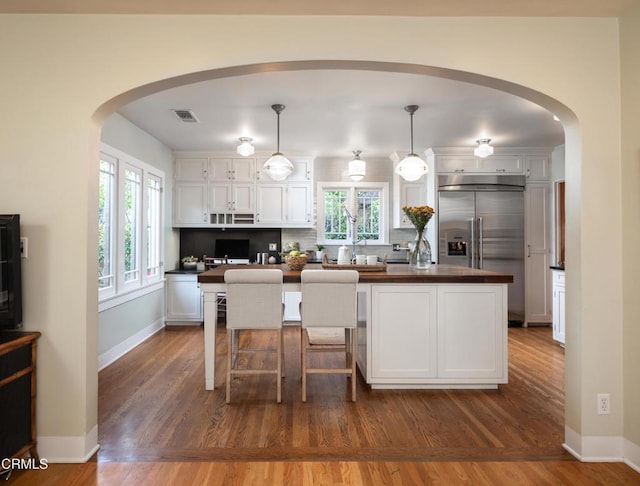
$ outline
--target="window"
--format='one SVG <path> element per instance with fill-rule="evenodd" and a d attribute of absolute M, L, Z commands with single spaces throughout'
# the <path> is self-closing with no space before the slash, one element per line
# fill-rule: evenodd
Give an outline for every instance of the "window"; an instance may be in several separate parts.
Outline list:
<path fill-rule="evenodd" d="M 99 288 L 101 293 L 105 294 L 114 289 L 115 285 L 114 274 L 114 250 L 113 252 L 115 237 L 114 225 L 115 217 L 115 191 L 116 159 L 101 152 L 100 158 L 99 201 L 98 232 L 99 252 L 98 256 L 99 260 Z"/>
<path fill-rule="evenodd" d="M 99 207 L 99 246 L 98 250 L 99 266 L 99 291 L 100 301 L 146 287 L 162 280 L 163 228 L 163 196 L 164 174 L 153 167 L 104 144 L 100 156 Z"/>
<path fill-rule="evenodd" d="M 377 244 L 385 244 L 387 240 L 387 218 L 388 208 L 387 204 L 388 184 L 384 183 L 373 184 L 369 183 L 319 183 L 318 188 L 318 205 L 317 209 L 318 225 L 318 242 L 325 244 L 352 242 L 354 227 L 356 241 L 365 240 L 370 243 Z"/>

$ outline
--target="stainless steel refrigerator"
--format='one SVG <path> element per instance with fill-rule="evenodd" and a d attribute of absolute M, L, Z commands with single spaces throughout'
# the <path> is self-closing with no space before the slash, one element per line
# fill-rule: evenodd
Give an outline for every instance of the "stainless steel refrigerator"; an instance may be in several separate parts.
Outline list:
<path fill-rule="evenodd" d="M 523 323 L 525 313 L 524 280 L 524 198 L 525 176 L 487 175 L 439 175 L 438 182 L 438 209 L 437 213 L 439 234 L 439 263 L 457 265 L 496 271 L 513 275 L 515 281 L 508 287 L 508 318 L 510 323 Z"/>

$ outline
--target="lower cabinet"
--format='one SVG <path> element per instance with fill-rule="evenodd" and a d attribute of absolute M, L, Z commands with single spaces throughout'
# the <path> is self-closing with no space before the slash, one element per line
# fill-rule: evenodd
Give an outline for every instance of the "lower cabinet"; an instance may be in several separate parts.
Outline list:
<path fill-rule="evenodd" d="M 417 387 L 447 388 L 451 387 L 494 388 L 501 383 L 507 383 L 507 294 L 506 285 L 474 284 L 441 284 L 437 285 L 372 285 L 370 298 L 371 310 L 367 336 L 367 381 L 373 388 L 389 386 L 398 387 Z"/>
<path fill-rule="evenodd" d="M 6 469 L 10 458 L 19 458 L 29 452 L 31 458 L 38 461 L 36 427 L 36 341 L 40 336 L 40 332 L 0 331 L 0 458 L 3 462 L 0 466 L 0 472 Z"/>
<path fill-rule="evenodd" d="M 170 325 L 177 325 L 184 324 L 191 325 L 203 322 L 203 311 L 202 298 L 196 274 L 166 274 L 165 297 L 165 322 Z"/>
<path fill-rule="evenodd" d="M 564 345 L 565 343 L 565 272 L 562 270 L 552 270 L 553 288 L 553 303 L 552 312 L 553 334 L 553 339 Z"/>
<path fill-rule="evenodd" d="M 433 286 L 408 286 L 393 285 L 389 286 L 372 286 L 371 336 L 370 343 L 371 349 L 370 372 L 374 382 L 379 379 L 402 379 L 412 383 L 420 383 L 425 378 L 435 378 L 437 374 L 437 288 Z"/>

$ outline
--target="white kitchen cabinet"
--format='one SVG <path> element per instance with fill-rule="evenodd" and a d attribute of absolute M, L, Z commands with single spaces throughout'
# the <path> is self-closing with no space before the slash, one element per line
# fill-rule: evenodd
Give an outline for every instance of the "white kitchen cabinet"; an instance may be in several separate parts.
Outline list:
<path fill-rule="evenodd" d="M 256 224 L 261 225 L 279 225 L 286 220 L 286 199 L 287 183 L 262 183 L 257 185 L 256 190 L 257 194 L 256 201 Z"/>
<path fill-rule="evenodd" d="M 297 156 L 290 159 L 294 166 L 294 170 L 290 176 L 287 179 L 288 182 L 301 182 L 305 181 L 310 182 L 313 180 L 313 157 L 301 157 Z"/>
<path fill-rule="evenodd" d="M 427 205 L 427 197 L 426 176 L 421 177 L 418 181 L 406 181 L 401 177 L 394 173 L 393 178 L 393 228 L 402 228 L 413 229 L 414 225 L 410 221 L 402 209 L 403 206 L 420 206 Z"/>
<path fill-rule="evenodd" d="M 293 172 L 289 175 L 285 181 L 276 181 L 270 178 L 263 170 L 264 163 L 271 157 L 258 157 L 256 160 L 256 178 L 259 183 L 293 182 L 309 182 L 313 181 L 313 157 L 305 156 L 287 156 L 294 168 Z"/>
<path fill-rule="evenodd" d="M 213 157 L 209 159 L 209 175 L 208 180 L 219 182 L 225 181 L 244 182 L 254 182 L 256 178 L 256 162 L 254 158 L 235 158 Z"/>
<path fill-rule="evenodd" d="M 264 183 L 265 182 L 256 185 L 257 198 L 256 209 L 256 224 L 264 226 L 295 227 L 311 227 L 313 197 L 312 192 L 312 184 L 304 182 Z"/>
<path fill-rule="evenodd" d="M 408 286 L 402 285 L 374 285 L 371 290 L 371 337 L 367 344 L 371 347 L 367 373 L 369 383 L 379 383 L 388 380 L 400 380 L 404 383 L 423 383 L 425 379 L 437 377 L 437 287 L 429 285 Z"/>
<path fill-rule="evenodd" d="M 522 174 L 524 171 L 523 161 L 521 156 L 515 155 L 493 155 L 486 158 L 478 160 L 478 168 L 480 173 L 515 174 Z"/>
<path fill-rule="evenodd" d="M 525 163 L 527 183 L 536 182 L 548 182 L 550 179 L 550 155 L 525 155 Z"/>
<path fill-rule="evenodd" d="M 210 215 L 210 223 L 214 225 L 222 225 L 253 224 L 255 217 L 255 158 L 223 158 L 214 157 L 209 160 L 209 203 L 208 208 Z"/>
<path fill-rule="evenodd" d="M 493 155 L 483 159 L 472 155 L 458 154 L 460 155 L 439 155 L 435 154 L 436 166 L 438 173 L 448 173 L 487 174 L 491 173 L 504 174 L 522 174 L 524 171 L 522 157 L 518 155 Z M 472 154 L 472 149 L 468 151 Z"/>
<path fill-rule="evenodd" d="M 290 158 L 295 170 L 285 181 L 273 181 L 262 171 L 262 167 L 267 158 L 257 158 L 257 168 L 256 201 L 256 224 L 262 226 L 295 227 L 305 227 L 309 228 L 313 226 L 313 157 L 294 157 Z"/>
<path fill-rule="evenodd" d="M 254 184 L 248 183 L 209 183 L 209 209 L 210 213 L 246 213 L 253 214 L 255 210 L 255 188 Z"/>
<path fill-rule="evenodd" d="M 313 207 L 313 186 L 311 182 L 292 182 L 288 182 L 286 198 L 287 215 L 285 225 L 288 226 L 313 227 L 312 215 Z"/>
<path fill-rule="evenodd" d="M 550 249 L 550 215 L 549 211 L 550 197 L 549 183 L 532 183 L 526 185 L 525 196 L 525 301 L 525 326 L 531 323 L 551 323 L 551 314 Z"/>
<path fill-rule="evenodd" d="M 176 158 L 174 166 L 174 180 L 179 181 L 202 182 L 207 180 L 208 176 L 209 166 L 208 158 L 204 157 L 185 157 L 183 158 Z"/>
<path fill-rule="evenodd" d="M 564 345 L 565 343 L 565 270 L 552 270 L 553 280 L 553 321 L 553 339 Z"/>
<path fill-rule="evenodd" d="M 208 188 L 206 182 L 179 182 L 175 181 L 173 191 L 174 191 L 173 204 L 173 226 L 178 227 L 193 227 L 207 225 L 209 220 L 208 201 Z"/>
<path fill-rule="evenodd" d="M 502 286 L 490 285 L 441 285 L 438 289 L 438 345 L 437 349 L 439 378 L 491 379 L 506 383 L 508 374 L 507 365 L 507 307 L 506 296 Z"/>
<path fill-rule="evenodd" d="M 300 308 L 301 296 L 301 292 L 284 292 L 283 295 L 284 311 L 283 315 L 284 321 L 288 321 L 297 322 L 301 321 Z"/>
<path fill-rule="evenodd" d="M 359 351 L 360 368 L 365 370 L 367 383 L 374 388 L 407 388 L 494 387 L 498 384 L 508 382 L 507 329 L 507 284 L 419 284 L 397 285 L 374 284 L 369 289 L 370 320 L 367 324 L 366 339 L 358 337 L 359 346 L 366 347 L 366 364 Z"/>
<path fill-rule="evenodd" d="M 196 274 L 165 274 L 166 279 L 165 292 L 165 322 L 170 325 L 193 324 L 199 323 L 203 321 L 203 311 L 202 298 Z"/>

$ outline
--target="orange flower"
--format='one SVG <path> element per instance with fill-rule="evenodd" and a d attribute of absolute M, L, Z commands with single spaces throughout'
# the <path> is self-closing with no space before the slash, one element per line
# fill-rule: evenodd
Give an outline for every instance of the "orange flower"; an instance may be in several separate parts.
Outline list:
<path fill-rule="evenodd" d="M 427 224 L 435 212 L 433 208 L 425 205 L 426 206 L 403 206 L 402 209 L 405 214 L 415 227 L 418 232 L 422 233 Z"/>

